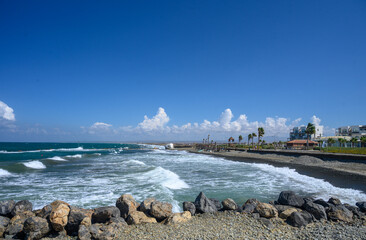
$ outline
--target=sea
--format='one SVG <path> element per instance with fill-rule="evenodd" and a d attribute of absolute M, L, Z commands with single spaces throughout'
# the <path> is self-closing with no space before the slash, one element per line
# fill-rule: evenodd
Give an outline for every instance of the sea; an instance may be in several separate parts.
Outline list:
<path fill-rule="evenodd" d="M 115 205 L 115 201 L 123 194 L 132 194 L 137 201 L 142 201 L 147 198 L 154 197 L 158 200 L 171 203 L 175 212 L 182 211 L 182 202 L 187 201 L 194 201 L 196 196 L 202 191 L 209 197 L 221 200 L 231 198 L 241 205 L 250 197 L 266 202 L 277 199 L 280 192 L 284 190 L 291 190 L 301 195 L 328 200 L 331 197 L 339 198 L 342 202 L 354 205 L 358 201 L 366 201 L 366 194 L 362 191 L 357 189 L 337 187 L 323 179 L 302 175 L 294 169 L 286 167 L 277 167 L 267 164 L 238 162 L 227 160 L 223 158 L 174 150 L 167 150 L 162 146 L 142 144 L 102 143 L 0 143 L 0 200 L 21 200 L 26 199 L 32 202 L 35 209 L 41 208 L 55 200 L 62 200 L 79 207 L 90 208 Z"/>

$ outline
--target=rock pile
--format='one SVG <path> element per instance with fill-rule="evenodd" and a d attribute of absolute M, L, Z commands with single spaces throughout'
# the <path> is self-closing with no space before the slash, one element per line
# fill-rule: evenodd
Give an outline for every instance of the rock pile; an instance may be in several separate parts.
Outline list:
<path fill-rule="evenodd" d="M 302 227 L 314 222 L 336 221 L 351 224 L 355 221 L 361 221 L 366 225 L 366 202 L 358 202 L 355 207 L 348 204 L 342 204 L 339 199 L 331 198 L 327 201 L 320 199 L 313 199 L 299 196 L 289 190 L 280 193 L 278 200 L 270 203 L 263 203 L 255 199 L 249 199 L 241 207 L 232 199 L 228 198 L 222 201 L 206 197 L 202 191 L 193 202 L 183 202 L 183 213 L 173 213 L 171 204 L 158 201 L 154 198 L 150 198 L 138 203 L 131 195 L 125 194 L 118 198 L 115 206 L 109 206 L 92 209 L 84 209 L 72 206 L 65 202 L 57 200 L 39 210 L 33 210 L 32 203 L 26 200 L 16 202 L 12 200 L 6 201 L 0 201 L 0 238 L 13 239 L 40 239 L 46 237 L 55 237 L 63 239 L 69 236 L 80 239 L 115 239 L 131 225 L 146 224 L 165 224 L 169 225 L 183 223 L 189 221 L 193 215 L 208 214 L 219 212 L 230 212 L 237 214 L 245 214 L 259 220 L 264 225 L 269 228 L 276 222 L 286 223 L 295 227 Z"/>

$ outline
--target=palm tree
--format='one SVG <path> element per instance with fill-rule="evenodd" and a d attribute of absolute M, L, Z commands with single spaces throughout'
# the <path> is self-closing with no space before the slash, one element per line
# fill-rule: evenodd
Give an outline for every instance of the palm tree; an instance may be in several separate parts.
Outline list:
<path fill-rule="evenodd" d="M 361 147 L 364 147 L 366 142 L 366 136 L 361 136 L 360 140 L 361 142 Z"/>
<path fill-rule="evenodd" d="M 311 135 L 315 134 L 316 131 L 315 127 L 312 123 L 308 123 L 308 124 L 306 128 L 305 132 L 307 135 L 307 149 L 309 149 L 309 139 Z"/>
<path fill-rule="evenodd" d="M 332 138 L 328 138 L 327 141 L 328 145 L 330 146 L 335 143 L 335 140 Z"/>
<path fill-rule="evenodd" d="M 323 140 L 319 140 L 319 145 L 321 151 L 322 147 L 324 141 Z"/>
<path fill-rule="evenodd" d="M 254 149 L 254 137 L 257 137 L 256 133 L 252 133 L 252 146 Z"/>
<path fill-rule="evenodd" d="M 243 139 L 242 135 L 239 135 L 239 146 L 240 144 L 240 143 Z"/>
<path fill-rule="evenodd" d="M 355 147 L 355 143 L 359 142 L 358 141 L 358 139 L 353 137 L 350 141 L 351 141 L 352 145 L 352 147 Z"/>
<path fill-rule="evenodd" d="M 249 134 L 248 137 L 248 147 L 250 145 L 250 141 L 253 137 L 252 138 L 252 134 Z"/>
<path fill-rule="evenodd" d="M 259 145 L 260 139 L 265 133 L 263 128 L 261 127 L 259 127 L 258 130 L 258 148 L 259 150 Z"/>
<path fill-rule="evenodd" d="M 342 147 L 342 144 L 345 144 L 346 143 L 346 140 L 344 138 L 338 138 L 338 141 L 340 145 L 340 148 Z M 344 145 L 343 146 L 344 146 Z"/>

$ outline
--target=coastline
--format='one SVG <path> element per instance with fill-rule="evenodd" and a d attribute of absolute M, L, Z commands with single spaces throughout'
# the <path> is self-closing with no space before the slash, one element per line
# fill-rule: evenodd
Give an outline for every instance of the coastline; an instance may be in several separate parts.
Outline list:
<path fill-rule="evenodd" d="M 351 188 L 360 190 L 366 193 L 366 164 L 362 163 L 333 161 L 323 161 L 320 159 L 308 156 L 305 153 L 299 157 L 278 155 L 276 154 L 266 154 L 250 153 L 241 151 L 219 152 L 200 152 L 192 148 L 178 148 L 177 150 L 182 151 L 182 150 L 197 154 L 204 154 L 218 157 L 222 157 L 228 160 L 241 162 L 270 164 L 276 167 L 285 167 L 294 168 L 298 173 L 312 177 L 326 180 L 335 186 L 345 188 Z"/>

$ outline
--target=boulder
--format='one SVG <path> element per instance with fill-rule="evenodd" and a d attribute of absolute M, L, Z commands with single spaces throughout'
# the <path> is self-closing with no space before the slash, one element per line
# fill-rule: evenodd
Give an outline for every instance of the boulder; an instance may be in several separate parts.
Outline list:
<path fill-rule="evenodd" d="M 313 221 L 313 218 L 311 214 L 305 211 L 301 212 L 296 212 L 298 211 L 294 212 L 287 218 L 287 222 L 291 225 L 295 227 L 301 227 L 305 226 Z"/>
<path fill-rule="evenodd" d="M 288 209 L 290 209 L 294 208 L 294 207 L 287 205 L 275 205 L 275 207 L 278 211 L 279 214 Z"/>
<path fill-rule="evenodd" d="M 24 238 L 23 226 L 26 219 L 32 217 L 36 216 L 35 215 L 33 212 L 29 211 L 25 211 L 21 213 L 20 213 L 12 218 L 11 218 L 7 227 L 6 226 L 5 234 L 7 235 L 14 236 L 14 238 Z"/>
<path fill-rule="evenodd" d="M 212 198 L 209 198 L 209 199 L 216 207 L 216 208 L 218 211 L 222 209 L 222 205 L 220 201 L 216 199 Z"/>
<path fill-rule="evenodd" d="M 127 194 L 123 194 L 116 202 L 116 207 L 120 210 L 121 214 L 121 218 L 122 216 L 125 220 L 131 212 L 136 211 L 139 206 L 139 205 L 132 196 L 132 195 Z"/>
<path fill-rule="evenodd" d="M 107 207 L 102 207 L 94 209 L 94 213 L 92 215 L 92 223 L 105 223 L 109 221 L 110 221 L 111 218 L 119 217 L 121 215 L 120 212 L 119 208 L 113 206 L 109 206 Z"/>
<path fill-rule="evenodd" d="M 270 219 L 264 218 L 262 217 L 258 219 L 263 225 L 270 229 L 273 229 L 274 227 L 274 226 Z"/>
<path fill-rule="evenodd" d="M 286 220 L 293 212 L 297 212 L 299 210 L 296 208 L 289 208 L 285 210 L 280 213 L 279 217 Z"/>
<path fill-rule="evenodd" d="M 189 211 L 185 211 L 182 213 L 175 213 L 168 217 L 165 223 L 166 224 L 176 224 L 186 222 L 192 218 L 192 216 L 190 212 Z"/>
<path fill-rule="evenodd" d="M 172 205 L 169 203 L 165 203 L 157 201 L 156 201 L 151 204 L 150 216 L 155 217 L 157 221 L 161 221 L 163 220 L 171 215 L 172 215 Z"/>
<path fill-rule="evenodd" d="M 215 204 L 209 199 L 205 196 L 203 192 L 200 192 L 200 193 L 195 200 L 194 204 L 196 208 L 196 212 L 199 213 L 212 213 L 217 212 L 217 208 Z"/>
<path fill-rule="evenodd" d="M 0 201 L 0 216 L 4 216 L 9 217 L 11 216 L 11 213 L 14 208 L 15 204 L 15 201 L 13 200 L 8 200 L 6 201 Z"/>
<path fill-rule="evenodd" d="M 366 212 L 366 202 L 357 202 L 356 205 L 361 211 L 362 212 Z"/>
<path fill-rule="evenodd" d="M 14 207 L 11 212 L 11 215 L 14 216 L 18 214 L 20 214 L 26 211 L 31 211 L 33 210 L 33 206 L 32 203 L 27 200 L 20 200 L 22 201 L 18 201 L 14 206 Z"/>
<path fill-rule="evenodd" d="M 91 238 L 91 234 L 89 230 L 89 228 L 84 225 L 80 225 L 78 231 L 78 236 L 79 240 L 90 240 Z"/>
<path fill-rule="evenodd" d="M 2 238 L 7 226 L 8 226 L 8 225 L 10 221 L 10 219 L 6 217 L 0 216 L 0 239 Z"/>
<path fill-rule="evenodd" d="M 23 230 L 25 234 L 27 239 L 33 240 L 37 240 L 40 239 L 48 234 L 50 231 L 51 230 L 47 220 L 43 218 L 35 216 L 33 217 L 31 217 L 25 220 Z"/>
<path fill-rule="evenodd" d="M 89 229 L 90 230 L 91 238 L 91 239 L 106 240 L 110 240 L 119 239 L 118 237 L 122 230 L 122 228 L 115 223 L 108 224 L 101 224 L 97 223 L 99 224 L 92 224 Z"/>
<path fill-rule="evenodd" d="M 261 217 L 269 218 L 276 217 L 278 216 L 278 212 L 277 210 L 273 205 L 265 203 L 258 203 L 255 209 L 255 212 L 259 213 Z"/>
<path fill-rule="evenodd" d="M 278 199 L 278 203 L 279 203 L 282 205 L 288 205 L 301 208 L 304 203 L 304 199 L 301 197 L 297 195 L 292 191 L 284 191 L 282 192 L 281 192 Z"/>
<path fill-rule="evenodd" d="M 305 201 L 303 207 L 306 211 L 310 213 L 318 220 L 324 219 L 327 220 L 327 215 L 325 210 L 323 206 L 312 202 L 313 201 Z"/>
<path fill-rule="evenodd" d="M 250 214 L 254 212 L 255 208 L 259 202 L 257 199 L 248 199 L 244 204 L 242 207 L 242 213 L 245 213 Z"/>
<path fill-rule="evenodd" d="M 92 224 L 91 219 L 91 217 L 85 217 L 80 223 L 80 225 L 84 225 L 84 226 L 88 227 Z"/>
<path fill-rule="evenodd" d="M 340 200 L 336 198 L 331 197 L 328 201 L 328 203 L 335 205 L 335 206 L 340 205 L 342 204 Z"/>
<path fill-rule="evenodd" d="M 196 207 L 195 207 L 194 203 L 190 202 L 183 202 L 183 211 L 189 211 L 193 217 L 193 215 L 194 215 L 196 211 Z"/>
<path fill-rule="evenodd" d="M 364 216 L 366 215 L 362 212 L 360 210 L 358 207 L 349 205 L 350 204 L 343 204 L 344 208 L 345 207 L 353 213 L 353 217 L 355 218 L 359 218 L 360 219 Z"/>
<path fill-rule="evenodd" d="M 47 205 L 45 206 L 39 211 L 37 211 L 36 216 L 47 219 L 49 219 L 50 214 L 52 210 L 52 206 L 51 205 Z"/>
<path fill-rule="evenodd" d="M 138 211 L 133 211 L 135 212 L 131 212 L 130 214 L 127 218 L 127 223 L 130 225 L 135 225 L 145 223 L 157 223 L 156 219 L 152 217 L 148 217 L 145 213 Z"/>
<path fill-rule="evenodd" d="M 68 221 L 68 217 L 70 210 L 69 205 L 65 202 L 57 200 L 51 203 L 51 205 L 52 209 L 49 218 L 49 222 L 50 220 L 53 229 L 58 232 L 63 231 L 65 226 L 66 226 Z"/>
<path fill-rule="evenodd" d="M 328 210 L 327 212 L 328 218 L 334 221 L 340 221 L 349 222 L 347 223 L 353 222 L 353 213 L 344 206 L 342 205 L 338 205 L 336 206 L 331 206 Z"/>
<path fill-rule="evenodd" d="M 316 204 L 322 205 L 324 208 L 329 208 L 330 206 L 331 205 L 324 200 L 322 199 L 319 199 L 312 201 Z"/>
<path fill-rule="evenodd" d="M 92 216 L 93 212 L 92 210 L 88 210 L 72 206 L 70 206 L 70 212 L 68 216 L 68 220 L 67 224 L 65 228 L 69 236 L 78 236 L 79 226 L 84 219 L 87 218 L 90 220 Z"/>
<path fill-rule="evenodd" d="M 138 210 L 143 212 L 147 214 L 149 214 L 149 213 L 151 209 L 151 204 L 157 200 L 154 198 L 149 198 L 145 200 L 140 204 L 140 207 L 139 205 Z"/>
<path fill-rule="evenodd" d="M 229 198 L 226 199 L 222 201 L 223 210 L 237 210 L 238 208 L 238 206 L 233 199 Z"/>

